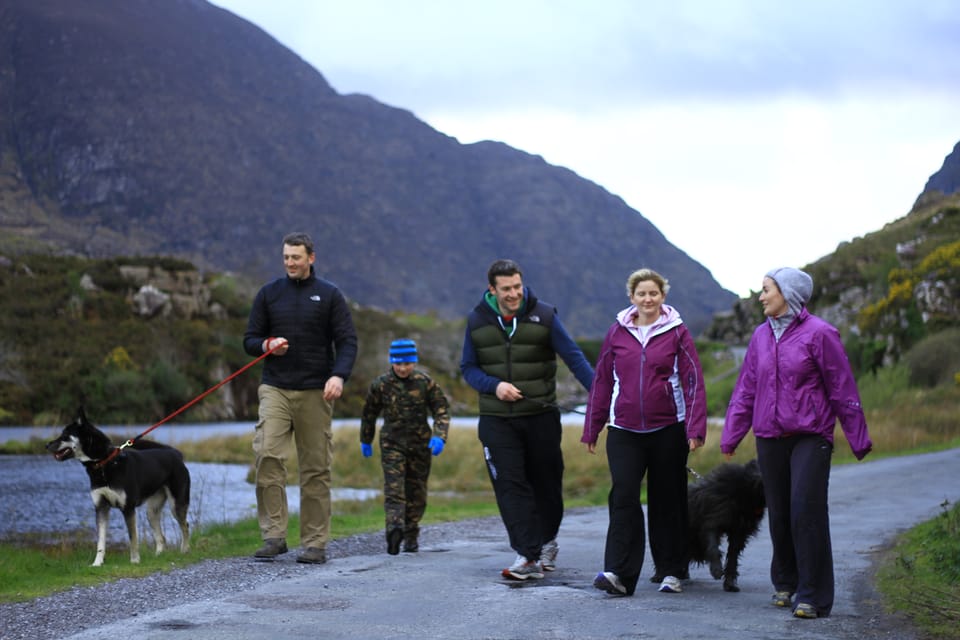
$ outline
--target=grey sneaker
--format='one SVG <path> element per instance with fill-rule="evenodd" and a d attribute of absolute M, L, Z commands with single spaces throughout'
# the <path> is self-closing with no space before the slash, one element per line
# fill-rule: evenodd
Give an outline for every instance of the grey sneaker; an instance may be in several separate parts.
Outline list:
<path fill-rule="evenodd" d="M 793 617 L 808 619 L 816 619 L 818 615 L 816 608 L 812 605 L 807 603 L 798 603 L 793 612 Z"/>
<path fill-rule="evenodd" d="M 287 553 L 288 549 L 287 545 L 284 539 L 278 538 L 269 538 L 264 540 L 263 546 L 255 551 L 254 558 L 264 560 L 272 560 L 278 555 Z"/>
<path fill-rule="evenodd" d="M 674 576 L 665 576 L 659 588 L 659 591 L 665 593 L 682 593 L 682 588 L 680 580 Z"/>
<path fill-rule="evenodd" d="M 327 561 L 325 549 L 316 547 L 307 547 L 302 553 L 297 556 L 297 563 L 318 564 L 322 564 Z"/>
<path fill-rule="evenodd" d="M 511 567 L 502 570 L 501 574 L 504 578 L 512 580 L 543 579 L 544 575 L 540 561 L 528 561 L 526 557 L 518 555 L 514 563 Z"/>
<path fill-rule="evenodd" d="M 777 591 L 772 597 L 772 605 L 779 607 L 787 607 L 791 606 L 792 594 L 788 591 Z"/>
<path fill-rule="evenodd" d="M 556 568 L 556 560 L 558 553 L 558 545 L 555 539 L 545 543 L 542 547 L 540 561 L 543 571 L 554 571 Z"/>
<path fill-rule="evenodd" d="M 626 589 L 616 574 L 611 572 L 599 572 L 593 582 L 593 586 L 598 589 L 605 591 L 609 594 L 618 596 L 627 595 Z"/>

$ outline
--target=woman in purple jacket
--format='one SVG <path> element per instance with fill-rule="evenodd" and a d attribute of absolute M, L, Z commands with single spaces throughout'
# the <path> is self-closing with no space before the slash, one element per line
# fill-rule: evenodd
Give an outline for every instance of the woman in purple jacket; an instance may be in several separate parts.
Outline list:
<path fill-rule="evenodd" d="M 645 473 L 649 470 L 647 492 L 651 553 L 655 566 L 654 582 L 661 582 L 660 592 L 677 593 L 682 590 L 680 580 L 687 575 L 686 545 L 687 535 L 687 453 L 703 445 L 706 434 L 706 409 L 702 370 L 693 339 L 676 310 L 663 302 L 670 286 L 661 275 L 649 269 L 641 269 L 628 276 L 627 291 L 631 305 L 619 313 L 603 342 L 590 392 L 582 438 L 589 452 L 594 454 L 599 433 L 608 425 L 606 449 L 612 484 L 608 499 L 609 519 L 604 558 L 604 570 L 595 577 L 594 586 L 613 595 L 633 595 L 639 578 L 645 553 L 644 513 L 640 501 L 641 486 Z"/>
<path fill-rule="evenodd" d="M 861 460 L 872 448 L 855 380 L 837 329 L 806 310 L 814 286 L 810 275 L 795 268 L 779 268 L 766 273 L 759 298 L 767 320 L 754 331 L 729 405 L 721 440 L 721 451 L 729 459 L 752 425 L 756 439 L 758 460 L 764 483 L 773 553 L 770 572 L 775 592 L 772 601 L 775 606 L 790 607 L 795 596 L 794 616 L 804 619 L 830 615 L 834 598 L 834 577 L 828 513 L 828 487 L 835 424 L 838 419 L 856 458 Z"/>

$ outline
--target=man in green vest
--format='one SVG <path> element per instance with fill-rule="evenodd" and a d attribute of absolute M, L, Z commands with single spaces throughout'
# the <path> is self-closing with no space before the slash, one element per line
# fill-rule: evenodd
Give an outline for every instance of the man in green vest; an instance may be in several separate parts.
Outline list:
<path fill-rule="evenodd" d="M 538 299 L 523 283 L 520 266 L 512 260 L 496 260 L 488 270 L 488 289 L 468 317 L 460 367 L 465 380 L 479 392 L 479 436 L 502 519 L 507 530 L 511 546 L 518 554 L 514 564 L 502 571 L 502 577 L 513 580 L 542 579 L 544 571 L 555 570 L 558 547 L 556 538 L 563 515 L 562 479 L 564 466 L 560 443 L 562 430 L 556 399 L 557 355 L 561 358 L 585 389 L 589 390 L 593 376 L 593 368 L 561 323 L 555 307 Z"/>

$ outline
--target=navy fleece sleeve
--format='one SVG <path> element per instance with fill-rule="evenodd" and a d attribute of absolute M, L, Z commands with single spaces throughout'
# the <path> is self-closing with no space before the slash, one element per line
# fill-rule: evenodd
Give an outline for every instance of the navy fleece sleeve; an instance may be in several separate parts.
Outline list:
<path fill-rule="evenodd" d="M 551 343 L 553 348 L 584 388 L 589 391 L 593 380 L 594 371 L 579 347 L 570 336 L 560 320 L 557 314 L 553 319 L 551 335 Z"/>

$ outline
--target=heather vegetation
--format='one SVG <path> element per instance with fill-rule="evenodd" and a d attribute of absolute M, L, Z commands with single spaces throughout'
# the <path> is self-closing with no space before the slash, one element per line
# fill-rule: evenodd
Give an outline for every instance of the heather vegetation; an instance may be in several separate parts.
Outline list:
<path fill-rule="evenodd" d="M 242 337 L 255 287 L 233 276 L 212 273 L 203 278 L 202 291 L 194 293 L 204 304 L 191 306 L 189 314 L 175 308 L 149 315 L 136 313 L 134 298 L 140 288 L 124 268 L 142 266 L 172 274 L 197 273 L 192 265 L 167 258 L 141 258 L 100 260 L 33 254 L 0 261 L 0 390 L 0 424 L 56 425 L 65 422 L 82 402 L 99 424 L 153 424 L 253 360 L 242 348 Z M 352 311 L 360 338 L 360 356 L 337 412 L 341 415 L 359 415 L 368 381 L 386 369 L 387 346 L 393 337 L 410 336 L 422 341 L 422 363 L 448 392 L 455 409 L 464 414 L 477 401 L 458 379 L 460 326 L 428 315 L 398 315 L 357 307 Z M 230 382 L 229 392 L 215 393 L 183 414 L 181 420 L 191 422 L 253 419 L 256 414 L 256 388 L 260 373 L 260 364 Z"/>
<path fill-rule="evenodd" d="M 253 360 L 241 348 L 242 335 L 255 286 L 231 274 L 208 274 L 202 277 L 202 305 L 188 314 L 176 311 L 144 315 L 136 312 L 133 300 L 139 287 L 130 277 L 130 267 L 145 267 L 171 274 L 197 273 L 189 263 L 166 257 L 101 260 L 34 254 L 0 260 L 0 381 L 0 424 L 56 425 L 66 421 L 82 402 L 96 422 L 103 424 L 153 424 Z M 840 328 L 857 375 L 872 429 L 889 429 L 894 450 L 926 445 L 928 434 L 940 438 L 956 428 L 955 410 L 960 382 L 960 318 L 956 312 L 960 290 L 960 209 L 951 199 L 910 215 L 885 229 L 841 246 L 836 253 L 808 267 L 819 284 L 811 308 L 831 318 Z M 460 378 L 458 364 L 463 327 L 460 322 L 442 320 L 430 314 L 402 314 L 354 306 L 354 318 L 360 338 L 360 357 L 337 410 L 339 417 L 359 416 L 368 382 L 385 369 L 388 341 L 401 336 L 417 338 L 421 348 L 421 366 L 433 375 L 449 395 L 455 415 L 475 412 L 476 395 Z M 183 414 L 182 422 L 255 419 L 259 364 Z M 707 382 L 710 416 L 723 416 L 739 365 L 729 344 L 701 339 L 698 344 Z M 561 366 L 559 403 L 570 408 L 584 402 L 585 394 Z M 845 310 L 836 289 L 855 290 L 874 302 Z M 598 339 L 581 339 L 581 345 L 590 360 L 596 361 Z M 753 314 L 744 324 L 752 328 L 759 318 L 755 299 L 739 303 Z M 876 264 L 885 264 L 886 277 L 876 274 Z"/>

